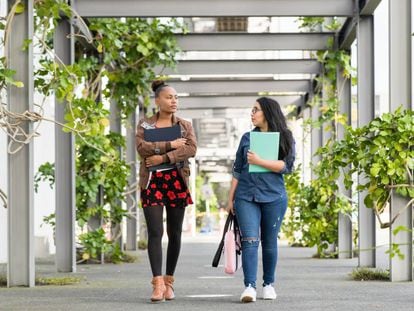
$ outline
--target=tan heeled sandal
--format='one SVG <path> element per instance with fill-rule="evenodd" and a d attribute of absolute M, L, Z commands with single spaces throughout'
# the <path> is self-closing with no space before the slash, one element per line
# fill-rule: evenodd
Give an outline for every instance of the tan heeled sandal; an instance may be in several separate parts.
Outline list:
<path fill-rule="evenodd" d="M 164 282 L 166 290 L 165 291 L 165 299 L 167 300 L 171 300 L 175 299 L 175 297 L 173 285 L 174 281 L 174 277 L 170 275 L 165 275 L 164 278 Z"/>
<path fill-rule="evenodd" d="M 156 276 L 158 277 L 153 277 L 152 282 L 151 282 L 153 286 L 153 290 L 151 298 L 152 303 L 153 302 L 159 302 L 164 301 L 165 297 L 166 285 L 165 287 L 164 278 L 161 276 Z"/>

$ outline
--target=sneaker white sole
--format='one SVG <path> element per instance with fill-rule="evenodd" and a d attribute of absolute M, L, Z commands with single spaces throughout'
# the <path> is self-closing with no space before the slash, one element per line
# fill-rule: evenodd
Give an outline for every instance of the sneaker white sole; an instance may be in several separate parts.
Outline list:
<path fill-rule="evenodd" d="M 263 297 L 263 300 L 276 300 L 276 297 Z"/>

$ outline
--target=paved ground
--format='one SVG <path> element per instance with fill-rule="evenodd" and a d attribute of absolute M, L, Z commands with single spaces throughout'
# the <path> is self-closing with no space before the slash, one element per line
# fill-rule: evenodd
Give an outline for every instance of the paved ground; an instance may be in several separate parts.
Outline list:
<path fill-rule="evenodd" d="M 276 286 L 278 297 L 276 301 L 265 301 L 258 299 L 257 303 L 243 304 L 239 303 L 239 296 L 243 288 L 241 270 L 234 276 L 226 276 L 221 268 L 211 268 L 211 261 L 217 245 L 216 238 L 204 238 L 202 239 L 187 239 L 183 245 L 182 252 L 176 274 L 176 284 L 175 288 L 177 297 L 175 301 L 153 304 L 148 301 L 151 294 L 150 281 L 150 272 L 146 252 L 138 251 L 139 262 L 132 264 L 79 265 L 76 276 L 84 276 L 86 280 L 80 284 L 71 286 L 38 286 L 34 288 L 0 288 L 0 310 L 141 310 L 167 310 L 171 311 L 196 310 L 322 310 L 367 310 L 414 310 L 414 283 L 366 282 L 350 281 L 349 274 L 357 264 L 357 260 L 327 260 L 311 259 L 312 250 L 303 248 L 280 247 L 278 268 L 277 272 L 278 278 Z M 54 275 L 52 263 L 45 262 L 37 265 L 38 275 L 45 276 Z M 261 292 L 259 287 L 258 296 Z"/>

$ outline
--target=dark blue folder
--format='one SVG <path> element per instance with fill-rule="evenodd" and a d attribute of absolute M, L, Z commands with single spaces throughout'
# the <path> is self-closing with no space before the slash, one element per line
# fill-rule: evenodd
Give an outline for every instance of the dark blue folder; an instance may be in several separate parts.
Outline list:
<path fill-rule="evenodd" d="M 144 140 L 149 142 L 172 141 L 178 138 L 181 138 L 181 125 L 177 124 L 170 127 L 159 128 L 149 129 L 144 129 Z M 182 166 L 182 163 L 170 164 L 165 163 L 158 165 L 149 167 L 149 170 L 152 171 L 162 170 L 176 168 L 174 167 Z"/>
<path fill-rule="evenodd" d="M 150 129 L 144 129 L 144 140 L 146 141 L 153 142 L 168 141 L 172 141 L 178 138 L 181 138 L 181 125 L 177 124 L 171 127 L 158 128 Z"/>

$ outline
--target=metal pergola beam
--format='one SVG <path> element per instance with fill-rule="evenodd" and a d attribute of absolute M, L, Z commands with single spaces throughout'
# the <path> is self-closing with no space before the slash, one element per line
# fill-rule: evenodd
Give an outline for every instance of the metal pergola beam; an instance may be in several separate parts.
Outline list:
<path fill-rule="evenodd" d="M 155 70 L 165 75 L 230 75 L 253 74 L 259 74 L 263 75 L 270 74 L 317 74 L 321 72 L 321 64 L 316 60 L 198 60 L 184 61 L 185 60 L 179 62 L 176 69 L 165 68 L 163 71 L 161 67 Z"/>
<path fill-rule="evenodd" d="M 348 18 L 339 32 L 338 37 L 338 45 L 339 49 L 345 49 L 350 50 L 352 45 L 356 38 L 357 32 L 357 19 L 355 18 Z"/>
<path fill-rule="evenodd" d="M 56 194 L 55 201 L 56 229 L 55 233 L 56 241 L 56 267 L 58 272 L 76 272 L 76 248 L 75 235 L 76 213 L 76 198 L 75 173 L 76 169 L 75 160 L 75 139 L 73 133 L 67 133 L 63 131 L 61 126 L 56 123 L 55 130 L 55 178 Z M 74 63 L 74 37 L 69 35 L 73 33 L 73 29 L 67 20 L 63 20 L 57 25 L 54 38 L 54 43 L 56 55 L 66 66 Z M 55 108 L 55 120 L 61 124 L 65 123 L 65 115 L 67 112 L 67 102 L 60 102 L 56 99 Z"/>
<path fill-rule="evenodd" d="M 320 50 L 328 48 L 327 43 L 329 38 L 334 38 L 334 33 L 191 33 L 187 34 L 181 34 L 177 35 L 178 44 L 181 49 L 185 51 L 226 51 L 279 50 Z"/>
<path fill-rule="evenodd" d="M 132 187 L 136 184 L 137 178 L 137 165 L 136 142 L 135 134 L 137 121 L 136 113 L 135 111 L 128 117 L 128 121 L 126 125 L 126 162 L 130 164 L 130 174 L 128 178 L 128 182 L 130 187 L 129 194 L 127 195 L 126 202 L 127 207 L 129 216 L 126 220 L 126 233 L 125 250 L 137 250 L 138 247 L 137 242 L 138 216 L 137 187 Z"/>
<path fill-rule="evenodd" d="M 389 60 L 390 58 L 389 67 L 389 95 L 390 111 L 393 112 L 401 105 L 408 110 L 413 109 L 412 100 L 412 7 L 411 0 L 389 1 Z M 397 244 L 400 252 L 404 257 L 403 259 L 398 256 L 390 257 L 390 275 L 391 281 L 413 281 L 413 236 L 412 232 L 413 226 L 413 205 L 406 206 L 409 202 L 409 198 L 403 197 L 394 191 L 391 197 L 390 214 L 391 219 L 400 214 L 396 220 L 391 226 L 390 231 L 390 243 Z M 393 231 L 400 227 L 404 227 L 408 230 L 402 230 L 394 235 Z"/>
<path fill-rule="evenodd" d="M 35 283 L 34 233 L 34 213 L 33 142 L 32 140 L 15 153 L 8 153 L 8 250 L 7 283 L 8 287 L 23 286 L 33 287 Z M 9 69 L 17 71 L 13 78 L 24 83 L 24 87 L 18 88 L 12 85 L 8 84 L 7 95 L 8 109 L 12 112 L 22 114 L 26 111 L 33 111 L 33 47 L 31 43 L 26 50 L 21 49 L 25 41 L 33 37 L 33 1 L 21 1 L 26 9 L 20 14 L 16 14 L 10 24 L 12 30 L 6 48 Z M 32 121 L 26 120 L 19 125 L 25 133 L 31 133 L 33 129 Z M 27 140 L 26 136 L 19 134 L 15 138 L 22 141 Z M 13 143 L 11 149 L 15 150 L 21 145 Z M 16 120 L 8 120 L 12 123 Z"/>
<path fill-rule="evenodd" d="M 233 119 L 234 118 L 246 118 L 249 116 L 249 112 L 246 111 L 246 108 L 206 108 L 204 109 L 182 109 L 177 112 L 177 116 L 184 118 L 193 119 L 193 120 L 197 119 L 210 118 L 225 118 L 223 119 L 229 118 Z"/>
<path fill-rule="evenodd" d="M 311 162 L 314 167 L 321 161 L 321 157 L 320 155 L 316 153 L 321 146 L 322 148 L 322 129 L 319 127 L 315 126 L 311 128 L 310 138 L 311 140 Z M 311 107 L 311 118 L 313 122 L 314 122 L 318 121 L 321 116 L 321 113 L 319 105 L 316 105 Z M 312 170 L 311 175 L 311 179 L 315 179 L 318 178 L 314 170 Z"/>
<path fill-rule="evenodd" d="M 356 38 L 357 26 L 357 16 L 353 17 L 349 17 L 344 24 L 339 32 L 339 42 L 338 47 L 341 49 L 350 49 L 352 44 Z M 359 15 L 372 15 L 379 4 L 380 4 L 381 0 L 359 0 Z"/>
<path fill-rule="evenodd" d="M 72 5 L 79 14 L 84 17 L 200 17 L 223 16 L 352 16 L 354 13 L 354 0 L 242 0 L 198 0 L 195 2 L 191 0 L 177 0 L 173 1 L 167 0 L 117 0 L 115 5 L 113 0 L 72 0 Z"/>
<path fill-rule="evenodd" d="M 190 94 L 201 93 L 248 93 L 271 92 L 284 92 L 307 93 L 309 90 L 311 84 L 309 80 L 219 80 L 208 80 L 196 81 L 192 80 L 186 81 L 172 81 L 169 84 L 175 88 L 178 93 L 186 93 Z"/>
<path fill-rule="evenodd" d="M 187 97 L 179 97 L 179 110 L 190 109 L 207 109 L 230 108 L 249 108 L 253 106 L 255 102 L 260 96 L 191 96 Z M 278 96 L 268 96 L 274 99 L 282 106 L 292 105 L 301 106 L 304 104 L 304 96 L 288 95 L 280 95 Z"/>
<path fill-rule="evenodd" d="M 122 135 L 122 130 L 121 113 L 118 104 L 115 100 L 111 99 L 110 102 L 110 132 L 118 134 L 118 135 Z M 111 220 L 111 235 L 112 243 L 119 246 L 122 251 L 123 247 L 122 224 L 122 219 L 120 223 L 112 222 Z M 116 199 L 114 203 L 115 206 L 111 206 L 111 214 L 114 213 L 116 207 L 118 206 L 122 207 L 122 201 Z M 116 148 L 119 153 L 119 156 L 121 160 L 124 158 L 122 148 L 120 147 Z"/>
<path fill-rule="evenodd" d="M 352 215 L 349 215 L 339 212 L 338 217 L 338 258 L 353 258 L 352 221 Z M 337 85 L 339 104 L 339 112 L 346 116 L 346 125 L 351 126 L 352 103 L 351 86 L 351 80 L 345 77 L 343 68 L 337 68 Z M 338 182 L 338 192 L 348 198 L 352 198 L 352 192 L 350 189 L 346 189 L 344 180 L 346 175 L 350 170 L 350 166 L 345 168 L 344 172 L 341 172 Z M 341 124 L 337 124 L 337 138 L 339 141 L 345 139 L 346 130 L 345 126 Z"/>
<path fill-rule="evenodd" d="M 359 3 L 360 15 L 372 15 L 376 9 L 377 7 L 381 2 L 381 0 L 359 0 Z"/>
<path fill-rule="evenodd" d="M 374 64 L 374 29 L 373 16 L 361 16 L 359 20 L 357 32 L 358 40 L 358 52 L 357 50 L 358 63 L 358 127 L 365 126 L 374 119 L 375 113 Z M 360 250 L 358 258 L 360 267 L 374 267 L 376 262 L 375 253 L 375 247 L 376 243 L 375 236 L 375 216 L 373 210 L 365 206 L 364 201 L 368 191 L 358 193 L 359 200 L 358 215 L 359 248 Z M 366 184 L 367 180 L 363 176 L 359 176 L 358 184 Z"/>

